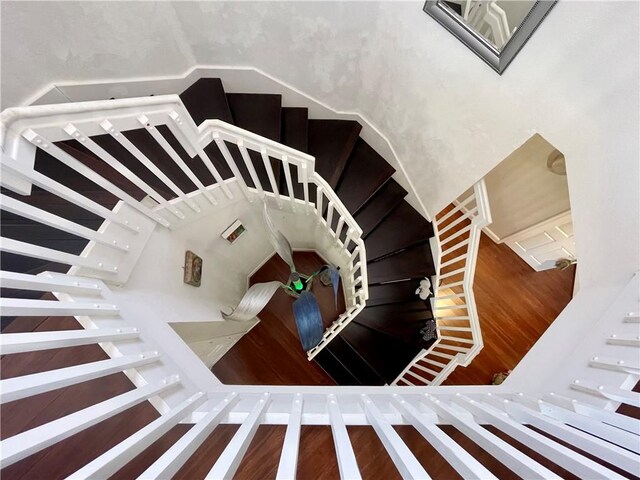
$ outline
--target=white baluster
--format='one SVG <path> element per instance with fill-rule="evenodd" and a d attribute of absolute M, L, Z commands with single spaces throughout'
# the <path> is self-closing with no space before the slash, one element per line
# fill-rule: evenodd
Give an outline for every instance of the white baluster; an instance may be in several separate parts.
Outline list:
<path fill-rule="evenodd" d="M 189 206 L 194 212 L 199 213 L 201 210 L 169 177 L 150 160 L 124 135 L 118 130 L 114 126 L 109 120 L 105 120 L 99 125 L 108 133 L 152 173 L 160 180 L 175 194 Z"/>
<path fill-rule="evenodd" d="M 158 361 L 160 355 L 155 350 L 138 354 L 130 355 L 58 369 L 6 379 L 0 381 L 0 404 L 15 401 L 27 397 L 113 374 L 126 370 Z"/>
<path fill-rule="evenodd" d="M 170 226 L 168 221 L 151 210 L 140 202 L 105 178 L 98 174 L 71 155 L 67 153 L 38 134 L 31 129 L 27 129 L 23 134 L 24 138 L 36 145 L 48 145 L 47 152 L 62 163 L 66 165 L 101 187 L 110 193 L 145 215 L 166 227 Z M 80 141 L 84 138 L 86 142 L 86 137 L 80 137 Z"/>
<path fill-rule="evenodd" d="M 44 332 L 14 333 L 3 333 L 0 337 L 0 348 L 3 354 L 10 354 L 51 349 L 106 342 L 112 342 L 137 338 L 139 335 L 138 329 L 133 327 L 125 327 L 121 328 L 114 328 L 79 330 L 71 330 Z"/>
<path fill-rule="evenodd" d="M 58 419 L 10 437 L 0 442 L 0 448 L 3 454 L 0 458 L 0 468 L 4 468 L 22 459 L 92 426 L 150 398 L 178 385 L 179 377 L 175 375 L 160 382 L 147 385 L 109 399 Z"/>
<path fill-rule="evenodd" d="M 0 203 L 2 210 L 6 211 L 51 227 L 77 236 L 121 251 L 128 252 L 130 246 L 125 242 L 120 242 L 113 238 L 107 237 L 103 234 L 73 222 L 10 197 L 0 194 Z"/>
<path fill-rule="evenodd" d="M 217 201 L 212 193 L 208 191 L 202 183 L 163 136 L 150 122 L 149 118 L 144 115 L 140 115 L 138 118 L 138 122 L 143 126 L 160 146 L 179 167 L 185 174 L 213 205 L 217 205 Z"/>

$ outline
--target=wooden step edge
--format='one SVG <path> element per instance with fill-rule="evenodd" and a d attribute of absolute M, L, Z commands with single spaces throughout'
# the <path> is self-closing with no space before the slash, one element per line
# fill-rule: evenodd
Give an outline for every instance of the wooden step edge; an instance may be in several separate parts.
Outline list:
<path fill-rule="evenodd" d="M 362 127 L 360 123 L 354 120 L 354 124 L 355 124 L 341 153 L 335 168 L 329 179 L 325 179 L 335 191 L 344 171 L 350 159 L 351 154 L 358 140 Z"/>
<path fill-rule="evenodd" d="M 429 239 L 424 239 L 411 244 L 405 247 L 389 252 L 377 257 L 373 258 L 367 258 L 367 264 L 369 264 L 381 261 L 393 256 L 400 254 L 410 249 L 415 247 L 429 242 Z M 365 242 L 365 252 L 366 250 L 366 240 Z M 409 278 L 406 279 L 409 280 Z"/>
<path fill-rule="evenodd" d="M 346 343 L 348 347 L 362 362 L 374 375 L 376 377 L 383 383 L 380 384 L 384 385 L 386 384 L 385 380 L 380 375 L 377 371 L 360 353 L 348 340 L 340 335 L 341 340 Z M 327 348 L 330 348 L 331 343 L 330 342 Z M 354 377 L 356 376 L 352 374 Z"/>

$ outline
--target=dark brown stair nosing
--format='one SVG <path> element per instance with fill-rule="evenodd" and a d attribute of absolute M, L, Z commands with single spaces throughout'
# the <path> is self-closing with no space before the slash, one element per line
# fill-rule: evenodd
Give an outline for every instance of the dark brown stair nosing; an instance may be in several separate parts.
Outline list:
<path fill-rule="evenodd" d="M 407 193 L 405 189 L 398 184 L 392 177 L 386 182 L 385 182 L 353 217 L 363 231 L 362 237 L 366 240 L 367 236 L 403 201 Z"/>
<path fill-rule="evenodd" d="M 357 215 L 359 211 L 366 203 L 372 199 L 381 188 L 395 173 L 395 169 L 369 145 L 362 138 L 358 138 L 340 180 L 335 188 L 335 192 L 347 209 L 353 215 Z"/>
<path fill-rule="evenodd" d="M 196 125 L 200 125 L 203 122 L 210 119 L 218 119 L 233 124 L 233 119 L 224 88 L 221 79 L 217 78 L 200 78 L 180 94 L 181 99 L 186 108 Z"/>
<path fill-rule="evenodd" d="M 316 157 L 316 172 L 323 177 L 334 191 L 348 162 L 349 158 L 358 139 L 362 127 L 358 122 L 351 120 L 325 119 L 308 119 L 308 153 Z"/>

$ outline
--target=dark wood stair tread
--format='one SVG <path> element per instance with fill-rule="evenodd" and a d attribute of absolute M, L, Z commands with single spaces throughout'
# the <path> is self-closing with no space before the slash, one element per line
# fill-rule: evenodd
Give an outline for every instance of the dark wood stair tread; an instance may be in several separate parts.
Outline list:
<path fill-rule="evenodd" d="M 340 179 L 357 140 L 362 127 L 358 122 L 346 120 L 308 120 L 308 153 L 315 157 L 315 170 L 334 190 Z"/>
<path fill-rule="evenodd" d="M 102 194 L 97 198 L 93 198 L 93 194 L 90 198 L 109 209 L 113 208 L 118 202 L 118 198 L 108 192 L 73 169 L 67 166 L 50 155 L 41 149 L 37 149 L 35 159 L 34 169 L 38 172 L 57 182 L 86 196 L 99 192 Z M 65 148 L 63 144 L 59 143 L 57 145 Z M 104 169 L 103 171 L 97 173 L 104 173 Z"/>
<path fill-rule="evenodd" d="M 357 381 L 361 385 L 384 385 L 384 379 L 378 375 L 371 365 L 369 365 L 345 339 L 338 335 L 327 346 L 324 350 L 329 350 L 351 374 Z M 340 385 L 343 383 L 336 382 Z"/>
<path fill-rule="evenodd" d="M 280 143 L 281 137 L 281 95 L 269 94 L 258 94 L 228 93 L 227 97 L 232 116 L 236 125 L 253 133 L 270 139 Z"/>
<path fill-rule="evenodd" d="M 180 98 L 197 126 L 206 120 L 213 119 L 218 119 L 233 124 L 233 118 L 231 112 L 222 82 L 219 78 L 201 78 L 180 94 Z"/>
<path fill-rule="evenodd" d="M 405 250 L 401 252 L 378 261 L 368 263 L 368 271 L 369 283 L 372 284 L 402 280 L 428 278 L 435 274 L 435 269 L 429 243 L 427 242 Z"/>
<path fill-rule="evenodd" d="M 304 153 L 308 153 L 308 109 L 300 107 L 287 107 L 281 109 L 281 142 L 285 145 Z"/>
<path fill-rule="evenodd" d="M 391 384 L 413 358 L 418 354 L 421 349 L 401 342 L 391 336 L 382 333 L 352 321 L 340 334 L 377 373 L 386 383 Z"/>
<path fill-rule="evenodd" d="M 281 132 L 283 144 L 305 153 L 308 153 L 308 108 L 282 108 L 282 123 Z M 292 187 L 297 198 L 303 198 L 303 186 L 298 181 L 297 169 L 294 166 L 290 171 L 292 182 Z M 280 192 L 284 195 L 289 195 L 284 169 L 281 169 L 280 177 Z M 316 198 L 315 189 L 310 188 L 310 200 L 314 202 Z"/>
<path fill-rule="evenodd" d="M 365 239 L 384 219 L 392 210 L 402 202 L 407 193 L 392 177 L 387 181 L 363 207 L 358 212 L 354 218 L 362 230 Z"/>
<path fill-rule="evenodd" d="M 124 132 L 124 135 L 148 158 L 170 179 L 185 193 L 188 193 L 197 190 L 196 186 L 175 162 L 145 129 L 137 129 Z"/>
<path fill-rule="evenodd" d="M 127 168 L 157 192 L 165 199 L 170 200 L 176 196 L 165 184 L 140 162 L 124 147 L 115 139 L 110 135 L 106 134 L 92 137 L 93 141 L 119 161 L 123 165 Z"/>
<path fill-rule="evenodd" d="M 405 200 L 388 214 L 372 232 L 368 236 L 365 241 L 368 262 L 384 256 L 404 249 L 419 243 L 427 241 L 433 236 L 433 228 L 430 222 L 427 220 L 410 205 Z"/>
<path fill-rule="evenodd" d="M 336 189 L 336 193 L 350 213 L 355 214 L 389 179 L 395 171 L 378 153 L 363 140 L 359 138 L 356 143 Z"/>
<path fill-rule="evenodd" d="M 424 346 L 421 340 L 420 330 L 425 326 L 426 322 L 433 318 L 431 311 L 426 303 L 418 300 L 417 302 L 411 302 L 399 304 L 367 307 L 353 320 L 360 324 L 394 337 L 405 343 L 420 347 Z"/>
<path fill-rule="evenodd" d="M 339 385 L 346 386 L 362 385 L 359 381 L 350 371 L 348 367 L 343 364 L 339 358 L 326 348 L 324 348 L 315 358 L 316 363 Z"/>
<path fill-rule="evenodd" d="M 228 93 L 227 97 L 235 125 L 239 127 L 277 142 L 281 142 L 281 95 L 267 94 Z M 270 192 L 272 188 L 260 153 L 250 150 L 249 155 L 263 189 Z M 231 146 L 230 151 L 246 183 L 250 186 L 255 186 L 245 165 L 238 148 Z M 276 183 L 280 181 L 281 161 L 271 158 L 271 165 Z"/>
<path fill-rule="evenodd" d="M 410 302 L 419 299 L 415 292 L 419 285 L 419 280 L 412 279 L 410 280 L 374 285 L 369 285 L 369 297 L 367 301 L 367 306 L 383 305 L 397 303 Z"/>

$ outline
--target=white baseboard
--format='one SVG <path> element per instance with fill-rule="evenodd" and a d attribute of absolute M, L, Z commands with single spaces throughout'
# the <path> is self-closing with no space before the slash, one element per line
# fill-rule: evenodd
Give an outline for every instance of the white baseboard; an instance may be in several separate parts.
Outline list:
<path fill-rule="evenodd" d="M 416 190 L 392 144 L 387 137 L 369 118 L 357 112 L 337 110 L 282 80 L 260 69 L 250 66 L 206 65 L 196 65 L 184 72 L 168 76 L 123 78 L 98 80 L 90 82 L 53 82 L 38 92 L 26 103 L 27 105 L 76 102 L 114 98 L 128 98 L 152 95 L 175 94 L 183 91 L 199 78 L 221 78 L 227 92 L 273 93 L 282 95 L 282 106 L 303 106 L 309 108 L 309 118 L 332 118 L 358 121 L 362 126 L 361 137 L 396 169 L 393 177 L 408 193 L 406 200 L 427 219 L 431 221 L 433 217 L 417 194 Z"/>

